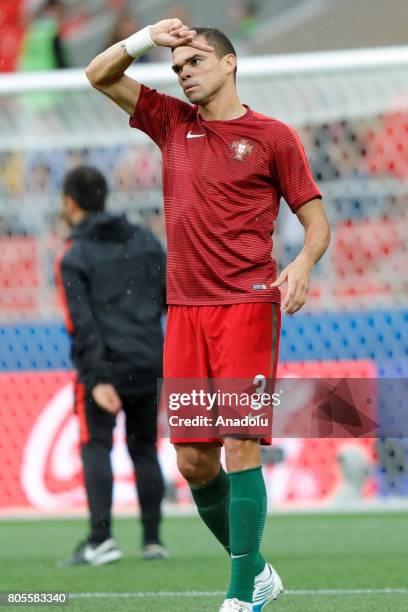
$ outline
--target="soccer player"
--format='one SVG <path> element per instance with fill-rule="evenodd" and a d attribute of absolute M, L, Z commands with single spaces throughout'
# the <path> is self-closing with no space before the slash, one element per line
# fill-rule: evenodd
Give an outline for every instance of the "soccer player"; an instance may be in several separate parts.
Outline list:
<path fill-rule="evenodd" d="M 65 309 L 66 325 L 72 341 L 71 356 L 78 375 L 75 390 L 75 409 L 79 419 L 81 439 L 81 452 L 90 517 L 90 531 L 87 540 L 80 543 L 69 563 L 74 564 L 102 565 L 120 559 L 123 555 L 111 533 L 112 475 L 110 456 L 117 413 L 122 409 L 126 416 L 126 441 L 130 457 L 134 466 L 143 528 L 143 557 L 148 560 L 165 558 L 169 555 L 159 538 L 160 510 L 164 487 L 156 450 L 157 380 L 162 371 L 162 335 L 161 318 L 165 303 L 164 279 L 165 255 L 159 243 L 150 232 L 128 222 L 125 216 L 115 216 L 104 211 L 108 191 L 106 179 L 95 167 L 78 166 L 65 176 L 63 188 L 63 216 L 72 228 L 71 236 L 56 263 L 57 280 Z"/>
<path fill-rule="evenodd" d="M 168 19 L 147 27 L 97 56 L 87 68 L 87 76 L 92 85 L 119 105 L 130 117 L 130 126 L 145 131 L 162 150 L 164 204 L 168 238 L 167 299 L 169 306 L 164 353 L 164 378 L 214 378 L 253 379 L 257 374 L 273 379 L 276 371 L 280 322 L 280 286 L 287 281 L 288 289 L 283 309 L 288 315 L 297 312 L 306 302 L 310 272 L 329 244 L 329 228 L 318 189 L 313 179 L 299 138 L 292 128 L 277 120 L 260 114 L 242 104 L 236 90 L 237 57 L 232 44 L 224 34 L 213 28 L 190 29 L 178 19 Z M 259 611 L 284 589 L 278 574 L 261 556 L 260 547 L 266 512 L 266 491 L 261 469 L 260 440 L 232 437 L 195 439 L 173 436 L 179 469 L 188 482 L 201 517 L 229 554 L 231 561 L 231 578 L 222 611 Z M 174 71 L 189 103 L 160 93 L 128 77 L 125 72 L 134 59 L 156 46 L 171 47 Z M 276 264 L 272 256 L 272 235 L 282 195 L 305 229 L 304 248 L 277 278 Z M 227 474 L 220 464 L 220 443 L 225 447 Z"/>

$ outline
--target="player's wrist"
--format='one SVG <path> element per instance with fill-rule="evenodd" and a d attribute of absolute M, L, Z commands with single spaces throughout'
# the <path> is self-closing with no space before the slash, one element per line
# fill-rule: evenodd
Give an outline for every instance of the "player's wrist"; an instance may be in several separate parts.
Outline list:
<path fill-rule="evenodd" d="M 125 49 L 129 56 L 135 59 L 143 55 L 152 49 L 157 46 L 153 39 L 151 35 L 150 26 L 146 26 L 146 27 L 140 30 L 126 39 L 124 41 Z"/>
<path fill-rule="evenodd" d="M 311 272 L 315 264 L 315 262 L 312 256 L 304 250 L 302 250 L 299 254 L 297 258 L 298 262 L 300 263 L 307 268 L 309 272 Z"/>

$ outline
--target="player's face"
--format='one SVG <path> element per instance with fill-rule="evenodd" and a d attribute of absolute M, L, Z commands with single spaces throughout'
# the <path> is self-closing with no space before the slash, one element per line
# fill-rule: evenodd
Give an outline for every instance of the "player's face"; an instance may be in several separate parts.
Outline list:
<path fill-rule="evenodd" d="M 222 87 L 230 74 L 226 58 L 219 58 L 215 52 L 205 52 L 186 46 L 182 46 L 174 49 L 173 54 L 173 70 L 177 74 L 180 85 L 183 89 L 184 93 L 191 103 L 202 105 L 207 103 Z"/>

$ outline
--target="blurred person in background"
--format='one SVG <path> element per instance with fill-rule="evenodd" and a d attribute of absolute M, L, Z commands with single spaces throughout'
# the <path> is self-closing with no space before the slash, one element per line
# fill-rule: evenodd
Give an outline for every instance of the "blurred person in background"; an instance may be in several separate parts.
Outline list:
<path fill-rule="evenodd" d="M 28 72 L 52 70 L 66 68 L 68 64 L 62 41 L 61 30 L 64 13 L 64 4 L 59 0 L 45 0 L 38 9 L 27 18 L 28 24 L 23 40 L 18 65 L 19 70 Z M 57 110 L 58 103 L 64 94 L 54 91 L 43 90 L 26 93 L 21 96 L 21 100 L 23 111 L 21 115 L 21 122 L 27 122 L 27 130 L 51 131 L 58 128 L 59 122 Z"/>
<path fill-rule="evenodd" d="M 163 339 L 161 318 L 165 305 L 165 255 L 158 241 L 149 231 L 129 223 L 125 216 L 114 216 L 104 211 L 108 188 L 104 176 L 93 167 L 81 166 L 70 171 L 65 178 L 63 188 L 63 216 L 72 228 L 71 236 L 56 263 L 56 276 L 64 307 L 66 326 L 72 341 L 71 357 L 78 375 L 75 390 L 75 409 L 79 418 L 81 438 L 81 452 L 90 517 L 90 533 L 86 540 L 80 543 L 71 559 L 62 563 L 100 565 L 121 559 L 122 553 L 111 532 L 111 514 L 113 479 L 110 459 L 116 416 L 121 409 L 126 414 L 126 442 L 135 470 L 143 530 L 143 558 L 148 559 L 163 559 L 169 556 L 161 542 L 159 531 L 164 483 L 156 452 L 157 430 L 157 379 L 162 376 L 162 357 Z"/>
<path fill-rule="evenodd" d="M 64 50 L 61 35 L 61 28 L 64 15 L 64 5 L 62 1 L 58 0 L 46 0 L 34 14 L 31 21 L 28 26 L 24 37 L 22 43 L 19 65 L 20 70 L 25 71 L 39 71 L 66 68 L 68 64 Z"/>
<path fill-rule="evenodd" d="M 249 43 L 254 34 L 255 29 L 258 23 L 257 17 L 259 9 L 258 3 L 253 0 L 232 0 L 228 8 L 227 17 L 229 18 L 230 24 L 231 37 L 239 53 L 244 53 L 248 52 Z"/>

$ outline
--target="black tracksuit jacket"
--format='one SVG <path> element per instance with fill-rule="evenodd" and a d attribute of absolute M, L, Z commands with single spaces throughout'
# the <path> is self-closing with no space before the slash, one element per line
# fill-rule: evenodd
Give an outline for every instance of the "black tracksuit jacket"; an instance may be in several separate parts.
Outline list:
<path fill-rule="evenodd" d="M 151 232 L 129 222 L 125 216 L 114 216 L 107 213 L 89 215 L 75 227 L 56 265 L 57 281 L 62 293 L 67 328 L 72 340 L 71 357 L 79 378 L 89 392 L 97 383 L 111 383 L 121 395 L 137 395 L 155 392 L 157 379 L 162 376 L 162 360 L 163 338 L 161 319 L 165 306 L 165 254 L 159 242 Z"/>

